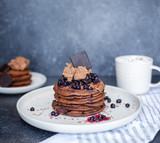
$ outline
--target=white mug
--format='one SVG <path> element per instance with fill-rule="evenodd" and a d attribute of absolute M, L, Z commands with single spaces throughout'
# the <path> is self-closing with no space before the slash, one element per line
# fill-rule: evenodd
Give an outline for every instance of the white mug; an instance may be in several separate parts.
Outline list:
<path fill-rule="evenodd" d="M 152 69 L 158 70 L 160 73 L 160 67 L 153 65 L 153 59 L 149 57 L 145 56 L 135 55 L 124 55 L 126 56 L 122 56 L 115 58 L 116 78 L 118 87 L 125 89 L 135 94 L 142 94 L 148 92 L 151 86 L 152 87 L 159 86 L 160 84 L 160 82 L 156 83 L 155 84 L 151 83 L 152 71 Z"/>

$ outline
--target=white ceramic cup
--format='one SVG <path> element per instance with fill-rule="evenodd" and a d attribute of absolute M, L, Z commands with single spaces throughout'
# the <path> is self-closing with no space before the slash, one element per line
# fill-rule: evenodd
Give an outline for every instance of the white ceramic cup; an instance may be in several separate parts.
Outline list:
<path fill-rule="evenodd" d="M 160 72 L 160 67 L 153 65 L 153 59 L 149 57 L 145 56 L 135 55 L 127 55 L 125 56 L 121 56 L 116 58 L 115 61 L 116 74 L 117 86 L 121 88 L 125 89 L 135 94 L 142 94 L 148 92 L 151 86 L 152 87 L 159 86 L 160 84 L 160 82 L 156 83 L 155 84 L 151 83 L 152 71 L 152 69 L 157 70 Z"/>

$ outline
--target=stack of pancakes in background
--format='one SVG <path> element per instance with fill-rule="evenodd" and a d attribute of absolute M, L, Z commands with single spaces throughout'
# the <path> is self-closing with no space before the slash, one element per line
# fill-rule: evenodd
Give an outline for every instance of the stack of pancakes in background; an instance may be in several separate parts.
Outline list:
<path fill-rule="evenodd" d="M 16 57 L 16 58 L 11 60 L 8 64 L 4 64 L 0 69 L 0 77 L 1 83 L 0 81 L 1 85 L 0 86 L 5 87 L 17 87 L 26 86 L 30 84 L 31 84 L 32 81 L 31 78 L 32 77 L 30 73 L 29 65 L 30 61 L 27 59 L 23 57 Z"/>
<path fill-rule="evenodd" d="M 30 69 L 26 69 L 22 71 L 14 70 L 13 71 L 12 69 L 8 71 L 8 74 L 12 77 L 13 83 L 9 86 L 13 87 L 17 87 L 29 85 L 31 82 L 31 78 Z"/>
<path fill-rule="evenodd" d="M 72 87 L 74 83 L 72 82 L 68 84 L 70 85 L 64 86 L 58 86 L 58 83 L 55 84 L 54 89 L 55 93 L 54 96 L 56 100 L 53 100 L 52 106 L 54 110 L 55 110 L 59 113 L 65 115 L 77 117 L 80 116 L 87 116 L 96 114 L 101 112 L 105 108 L 104 99 L 105 96 L 104 89 L 105 86 L 102 81 L 97 82 L 96 84 L 92 82 L 89 84 L 92 88 L 91 91 L 88 87 L 88 89 L 83 89 L 83 81 L 85 80 L 81 80 L 79 84 L 81 87 L 81 89 L 73 89 Z M 64 81 L 64 85 L 66 82 L 68 85 L 67 81 L 61 80 Z"/>

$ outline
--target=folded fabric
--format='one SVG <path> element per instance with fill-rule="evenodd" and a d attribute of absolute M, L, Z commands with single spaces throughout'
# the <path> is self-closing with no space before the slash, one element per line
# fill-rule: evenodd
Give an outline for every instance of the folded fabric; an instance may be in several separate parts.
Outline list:
<path fill-rule="evenodd" d="M 153 140 L 156 134 L 160 128 L 160 87 L 155 87 L 157 88 L 151 88 L 151 90 L 147 93 L 142 95 L 138 95 L 138 96 L 142 103 L 142 109 L 138 116 L 130 123 L 122 127 L 109 131 L 102 132 L 96 133 L 76 134 L 71 134 L 61 133 L 54 135 L 51 137 L 41 142 L 42 143 L 92 143 L 136 143 L 134 142 L 141 143 L 147 143 Z"/>

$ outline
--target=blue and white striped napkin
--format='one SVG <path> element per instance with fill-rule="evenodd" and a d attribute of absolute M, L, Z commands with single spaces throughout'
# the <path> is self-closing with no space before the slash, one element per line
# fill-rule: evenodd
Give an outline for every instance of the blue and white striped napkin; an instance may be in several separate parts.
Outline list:
<path fill-rule="evenodd" d="M 158 88 L 151 88 L 151 89 L 148 93 L 141 95 L 138 96 L 142 103 L 142 109 L 140 113 L 137 117 L 137 118 L 127 125 L 124 126 L 110 131 L 101 132 L 97 133 L 77 134 L 70 134 L 60 133 L 53 136 L 41 142 L 42 143 L 91 143 L 136 143 L 134 142 L 143 143 L 147 143 L 153 140 L 156 134 L 160 128 L 160 87 L 156 87 Z"/>

